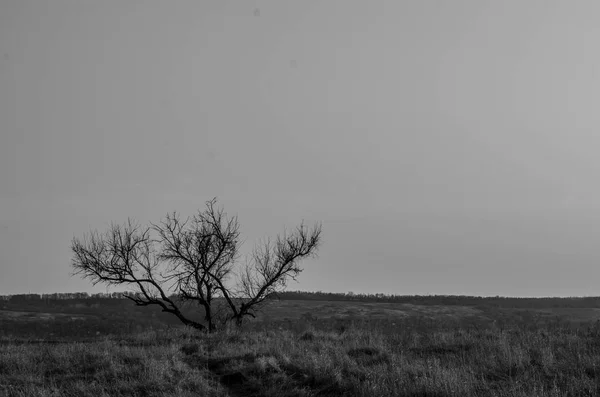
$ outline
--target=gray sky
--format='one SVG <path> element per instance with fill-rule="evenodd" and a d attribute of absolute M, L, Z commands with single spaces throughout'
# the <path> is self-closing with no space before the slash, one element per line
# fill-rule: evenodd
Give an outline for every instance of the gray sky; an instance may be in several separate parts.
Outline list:
<path fill-rule="evenodd" d="M 302 221 L 323 221 L 324 243 L 318 259 L 304 263 L 305 271 L 291 289 L 409 294 L 454 294 L 534 296 L 600 295 L 600 129 L 600 53 L 598 49 L 600 5 L 598 1 L 393 1 L 330 0 L 326 1 L 161 1 L 5 0 L 0 2 L 0 294 L 31 292 L 105 291 L 70 275 L 70 239 L 134 216 L 141 222 L 156 221 L 173 209 L 189 216 L 215 195 L 228 213 L 239 215 L 248 250 L 256 239 L 275 234 Z"/>

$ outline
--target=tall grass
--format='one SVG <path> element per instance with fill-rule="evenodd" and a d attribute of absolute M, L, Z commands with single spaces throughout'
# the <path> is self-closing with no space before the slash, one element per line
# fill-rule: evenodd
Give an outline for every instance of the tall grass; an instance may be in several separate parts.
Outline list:
<path fill-rule="evenodd" d="M 359 323 L 344 325 L 295 323 L 291 327 L 272 324 L 262 329 L 255 327 L 240 331 L 231 330 L 217 334 L 203 335 L 184 329 L 176 329 L 144 332 L 126 338 L 108 337 L 85 343 L 35 343 L 5 338 L 0 346 L 0 395 L 9 396 L 415 396 L 600 396 L 600 338 L 597 326 L 570 327 L 564 324 L 526 325 L 468 327 L 448 322 L 431 322 L 418 325 Z"/>

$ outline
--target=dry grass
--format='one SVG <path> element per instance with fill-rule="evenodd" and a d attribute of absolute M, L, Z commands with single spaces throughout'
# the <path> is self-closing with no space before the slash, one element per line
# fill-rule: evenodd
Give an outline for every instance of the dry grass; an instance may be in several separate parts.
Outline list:
<path fill-rule="evenodd" d="M 210 381 L 209 374 L 198 368 L 189 367 L 183 360 L 178 345 L 173 343 L 165 344 L 155 335 L 140 335 L 140 339 L 131 345 L 126 342 L 106 339 L 91 343 L 35 344 L 9 342 L 0 347 L 0 395 L 15 396 L 193 396 L 201 395 L 214 396 L 224 395 L 223 389 L 220 385 Z M 142 343 L 150 339 L 153 343 Z"/>
<path fill-rule="evenodd" d="M 231 331 L 210 335 L 201 335 L 185 329 L 144 332 L 124 339 L 106 337 L 90 343 L 34 343 L 16 340 L 3 340 L 0 346 L 0 395 L 15 396 L 349 396 L 595 396 L 600 394 L 600 338 L 597 327 L 574 328 L 563 326 L 492 328 L 483 329 L 458 327 L 440 322 L 436 326 L 418 329 L 404 324 L 394 331 L 371 324 L 354 325 L 346 327 L 325 327 L 300 325 L 294 328 L 271 327 L 266 330 Z"/>

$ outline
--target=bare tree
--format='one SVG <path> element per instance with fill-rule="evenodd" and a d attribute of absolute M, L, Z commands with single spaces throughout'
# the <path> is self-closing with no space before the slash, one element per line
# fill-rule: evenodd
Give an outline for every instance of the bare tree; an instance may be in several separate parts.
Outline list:
<path fill-rule="evenodd" d="M 225 322 L 233 321 L 240 326 L 247 315 L 253 317 L 270 295 L 283 289 L 290 279 L 295 279 L 302 270 L 298 261 L 315 255 L 321 241 L 321 225 L 316 225 L 310 231 L 303 223 L 293 231 L 277 237 L 273 245 L 269 240 L 255 249 L 243 267 L 238 266 L 240 243 L 239 225 L 237 217 L 229 218 L 214 200 L 206 202 L 206 209 L 184 220 L 175 212 L 168 214 L 160 223 L 144 228 L 130 220 L 122 226 L 113 224 L 106 233 L 91 232 L 82 239 L 74 238 L 71 246 L 73 253 L 72 265 L 74 273 L 91 280 L 93 284 L 129 285 L 134 289 L 127 297 L 139 306 L 158 305 L 165 312 L 175 315 L 184 324 L 200 330 L 213 331 Z M 203 309 L 205 324 L 193 320 L 183 312 L 183 306 L 192 302 Z"/>
<path fill-rule="evenodd" d="M 239 303 L 238 307 L 231 306 L 232 318 L 240 325 L 245 316 L 255 317 L 255 313 L 269 296 L 284 289 L 289 278 L 295 280 L 302 271 L 298 263 L 301 259 L 315 255 L 320 242 L 321 230 L 320 225 L 316 225 L 311 231 L 302 223 L 294 232 L 278 236 L 274 244 L 269 240 L 255 248 L 250 261 L 246 266 L 239 280 Z"/>

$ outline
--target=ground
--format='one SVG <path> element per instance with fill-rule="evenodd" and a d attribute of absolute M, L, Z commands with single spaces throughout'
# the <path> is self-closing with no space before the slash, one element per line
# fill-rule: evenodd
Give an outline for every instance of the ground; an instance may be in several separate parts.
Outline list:
<path fill-rule="evenodd" d="M 129 301 L 86 304 L 66 301 L 46 305 L 3 304 L 0 314 L 0 396 L 15 396 L 427 396 L 595 396 L 600 394 L 600 341 L 599 310 L 590 301 L 502 302 L 480 302 L 476 304 L 450 304 L 441 296 L 436 300 L 405 302 L 381 302 L 298 300 L 273 301 L 256 321 L 246 324 L 242 330 L 232 329 L 209 335 L 182 328 L 157 311 L 132 307 Z"/>

